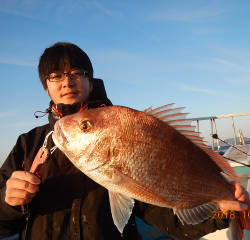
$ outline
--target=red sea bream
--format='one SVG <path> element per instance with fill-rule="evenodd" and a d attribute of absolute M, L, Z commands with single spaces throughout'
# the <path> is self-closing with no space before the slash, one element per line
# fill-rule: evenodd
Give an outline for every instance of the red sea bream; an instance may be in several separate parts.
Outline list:
<path fill-rule="evenodd" d="M 73 164 L 89 177 L 104 187 L 109 191 L 111 210 L 114 222 L 121 233 L 128 220 L 133 209 L 134 199 L 162 207 L 172 208 L 182 222 L 190 224 L 197 224 L 212 216 L 212 211 L 216 209 L 218 203 L 235 200 L 232 186 L 220 172 L 223 172 L 236 180 L 237 175 L 225 159 L 207 147 L 191 125 L 191 120 L 184 119 L 188 115 L 180 112 L 184 108 L 172 109 L 173 103 L 156 109 L 148 109 L 142 112 L 121 106 L 114 106 L 94 109 L 81 112 L 63 118 L 56 122 L 53 136 L 53 140 L 60 150 L 64 152 Z M 243 236 L 235 235 L 231 239 L 238 240 Z M 238 218 L 231 224 L 239 224 Z"/>

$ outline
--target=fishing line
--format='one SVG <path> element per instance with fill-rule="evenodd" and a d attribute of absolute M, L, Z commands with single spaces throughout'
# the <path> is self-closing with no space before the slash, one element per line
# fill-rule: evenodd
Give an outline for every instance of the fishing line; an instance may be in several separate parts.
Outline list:
<path fill-rule="evenodd" d="M 247 153 L 238 148 L 227 142 L 219 138 L 217 134 L 213 134 L 212 136 L 214 139 L 218 139 L 223 142 L 227 144 L 228 145 L 229 145 L 239 151 L 249 156 L 250 156 L 250 154 Z M 236 160 L 225 157 L 224 157 L 225 159 L 238 163 L 247 167 L 250 167 L 250 165 L 245 164 Z"/>
<path fill-rule="evenodd" d="M 238 148 L 231 144 L 219 138 L 217 134 L 213 134 L 212 137 L 216 139 L 218 139 L 223 142 L 231 146 L 241 152 L 249 156 L 250 156 L 250 154 L 247 153 Z"/>

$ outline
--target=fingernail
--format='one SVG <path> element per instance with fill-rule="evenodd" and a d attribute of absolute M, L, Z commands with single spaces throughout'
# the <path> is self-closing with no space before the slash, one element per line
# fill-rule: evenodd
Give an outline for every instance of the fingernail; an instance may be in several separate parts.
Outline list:
<path fill-rule="evenodd" d="M 41 183 L 41 180 L 37 178 L 35 180 L 36 183 Z"/>

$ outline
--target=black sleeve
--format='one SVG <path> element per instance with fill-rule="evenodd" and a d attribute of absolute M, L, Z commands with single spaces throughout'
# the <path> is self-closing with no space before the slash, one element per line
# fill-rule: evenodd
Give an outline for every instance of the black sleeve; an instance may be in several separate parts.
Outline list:
<path fill-rule="evenodd" d="M 22 138 L 21 135 L 18 139 L 16 144 L 0 169 L 0 237 L 9 237 L 21 231 L 21 227 L 25 221 L 25 215 L 21 214 L 20 207 L 13 207 L 6 203 L 5 200 L 6 184 L 7 180 L 11 177 L 12 173 L 17 170 L 22 170 L 22 164 L 24 157 L 24 152 L 22 144 Z"/>
<path fill-rule="evenodd" d="M 198 239 L 201 237 L 220 229 L 227 228 L 228 226 L 228 220 L 224 218 L 220 219 L 219 218 L 213 219 L 211 218 L 203 222 L 196 225 L 189 225 L 185 223 L 183 224 L 179 221 L 178 217 L 174 214 L 172 209 L 161 207 L 154 206 L 143 202 L 136 201 L 135 205 L 136 213 L 137 217 L 141 218 L 144 222 L 157 228 L 164 232 L 169 234 L 174 237 L 178 238 L 181 240 L 187 240 Z"/>

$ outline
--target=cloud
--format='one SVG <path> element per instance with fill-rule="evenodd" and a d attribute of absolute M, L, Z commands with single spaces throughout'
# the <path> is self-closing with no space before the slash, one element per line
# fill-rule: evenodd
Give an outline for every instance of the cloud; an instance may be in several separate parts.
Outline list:
<path fill-rule="evenodd" d="M 221 96 L 226 97 L 230 96 L 230 93 L 222 92 L 224 91 L 217 92 L 213 90 L 209 89 L 202 89 L 186 85 L 187 84 L 177 83 L 177 85 L 181 90 L 188 91 L 197 92 L 201 92 L 213 95 Z"/>
<path fill-rule="evenodd" d="M 74 16 L 79 15 L 84 13 L 82 12 L 89 10 L 89 1 L 85 1 L 83 2 L 79 0 L 72 1 L 70 0 L 65 0 L 57 1 L 59 0 L 52 1 L 42 0 L 36 1 L 38 0 L 10 0 L 1 2 L 0 7 L 0 12 L 12 14 L 24 17 L 38 20 L 48 22 L 59 25 L 63 20 L 69 18 L 68 14 L 73 14 Z M 65 25 L 64 23 L 60 25 Z"/>
<path fill-rule="evenodd" d="M 37 16 L 35 13 L 38 8 L 39 3 L 37 1 L 33 0 L 20 0 L 22 1 L 16 0 L 11 0 L 7 1 L 1 2 L 0 9 L 1 12 L 13 14 L 29 18 Z"/>
<path fill-rule="evenodd" d="M 36 61 L 30 61 L 23 59 L 25 58 L 20 58 L 11 54 L 12 53 L 1 53 L 0 56 L 0 63 L 4 63 L 9 64 L 25 66 L 32 67 L 37 67 Z"/>
<path fill-rule="evenodd" d="M 124 17 L 122 13 L 118 11 L 113 11 L 111 10 L 106 8 L 98 2 L 94 1 L 93 3 L 96 8 L 97 8 L 107 15 L 108 15 L 112 17 L 116 17 L 115 18 L 124 20 Z"/>
<path fill-rule="evenodd" d="M 173 7 L 162 13 L 158 13 L 149 15 L 147 19 L 154 20 L 166 20 L 184 22 L 196 22 L 198 21 L 210 19 L 214 21 L 216 18 L 221 16 L 230 11 L 229 10 L 229 9 L 224 8 L 214 4 L 210 4 L 210 5 L 203 7 L 198 8 L 200 9 L 194 9 L 191 4 L 191 7 L 184 4 L 182 4 L 180 8 L 180 6 L 173 8 Z"/>
<path fill-rule="evenodd" d="M 9 111 L 0 113 L 0 118 L 9 117 L 7 116 L 16 115 L 21 111 L 19 110 L 11 110 Z"/>
<path fill-rule="evenodd" d="M 37 122 L 17 122 L 19 123 L 15 123 L 7 125 L 8 127 L 12 127 L 27 126 L 37 126 Z"/>
<path fill-rule="evenodd" d="M 32 127 L 34 126 L 38 126 L 38 122 L 16 122 L 18 123 L 5 124 L 1 124 L 0 128 L 1 126 L 1 128 L 5 127 L 3 128 L 14 127 L 23 127 L 28 126 Z M 43 123 L 39 122 L 40 127 L 42 125 L 48 124 L 45 122 Z"/>
<path fill-rule="evenodd" d="M 108 76 L 115 79 L 119 76 L 119 80 L 120 78 L 126 79 L 126 81 L 131 82 L 131 79 L 137 79 L 136 82 L 145 82 L 145 77 L 147 77 L 147 74 L 151 74 L 153 69 L 154 73 L 164 70 L 167 68 L 172 66 L 168 66 L 165 62 L 154 60 L 147 55 L 141 55 L 129 52 L 119 51 L 99 51 L 92 53 L 92 57 L 98 66 L 99 64 L 100 68 L 95 73 L 97 76 L 100 71 L 102 76 Z M 142 71 L 146 75 L 142 77 L 140 74 Z M 124 69 L 124 66 L 130 66 L 128 67 Z M 151 66 L 146 68 L 145 66 Z"/>
<path fill-rule="evenodd" d="M 147 30 L 143 30 L 142 28 L 138 26 L 133 23 L 130 23 L 126 17 L 119 11 L 113 11 L 107 8 L 106 8 L 98 2 L 94 1 L 93 3 L 96 8 L 100 10 L 102 10 L 100 11 L 106 15 L 107 15 L 122 21 L 122 22 L 130 27 L 135 29 L 139 31 L 144 35 L 153 40 L 159 43 L 160 41 L 161 43 L 161 39 L 156 36 L 149 34 Z"/>
<path fill-rule="evenodd" d="M 225 29 L 209 28 L 203 28 L 195 30 L 195 34 L 219 34 L 226 33 L 230 30 Z"/>
<path fill-rule="evenodd" d="M 68 19 L 68 14 L 75 16 L 82 16 L 83 12 L 87 12 L 86 16 L 88 17 L 90 12 L 93 16 L 93 7 L 99 10 L 104 14 L 119 19 L 125 19 L 122 13 L 118 11 L 113 11 L 105 7 L 101 4 L 99 2 L 87 0 L 83 1 L 79 0 L 60 0 L 62 1 L 57 0 L 53 1 L 42 0 L 36 1 L 38 0 L 9 0 L 1 3 L 0 8 L 0 12 L 4 12 L 38 20 L 49 22 L 53 22 L 55 24 L 63 25 L 61 22 Z"/>
<path fill-rule="evenodd" d="M 242 86 L 240 87 L 245 86 L 249 86 L 250 84 L 250 76 L 244 76 L 242 77 L 233 79 L 225 80 L 228 82 L 233 84 L 237 86 Z"/>
<path fill-rule="evenodd" d="M 134 24 L 129 24 L 130 26 L 139 31 L 144 35 L 148 37 L 148 38 L 153 40 L 159 43 L 161 43 L 161 39 L 158 37 L 152 34 L 149 34 L 148 31 L 143 29 L 138 26 L 137 26 Z"/>
<path fill-rule="evenodd" d="M 46 22 L 65 27 L 73 28 L 69 23 L 68 18 L 70 14 L 76 22 L 79 17 L 82 17 L 84 15 L 87 20 L 92 19 L 97 19 L 103 21 L 103 17 L 107 16 L 119 21 L 128 26 L 137 30 L 150 39 L 157 42 L 161 42 L 160 38 L 154 35 L 149 34 L 148 31 L 143 29 L 137 25 L 134 24 L 135 21 L 131 22 L 123 15 L 122 11 L 113 10 L 96 1 L 84 0 L 86 1 L 77 0 L 73 1 L 69 0 L 57 0 L 53 1 L 41 0 L 40 1 L 34 0 L 9 0 L 1 3 L 0 8 L 0 12 L 3 12 L 41 21 Z"/>
<path fill-rule="evenodd" d="M 185 91 L 197 92 L 206 93 L 204 94 L 214 95 L 218 96 L 223 97 L 245 101 L 249 102 L 250 100 L 248 98 L 244 99 L 236 96 L 236 95 L 229 92 L 220 91 L 216 91 L 209 89 L 203 89 L 186 85 L 187 84 L 180 83 L 178 83 L 176 84 L 178 88 Z"/>
<path fill-rule="evenodd" d="M 241 71 L 250 73 L 250 71 L 249 67 L 243 67 L 242 65 L 238 65 L 226 60 L 221 59 L 217 58 L 215 58 L 215 62 L 216 61 L 221 64 L 226 66 L 235 68 L 236 69 Z"/>

